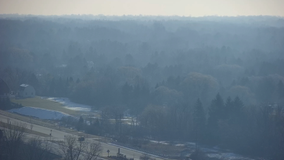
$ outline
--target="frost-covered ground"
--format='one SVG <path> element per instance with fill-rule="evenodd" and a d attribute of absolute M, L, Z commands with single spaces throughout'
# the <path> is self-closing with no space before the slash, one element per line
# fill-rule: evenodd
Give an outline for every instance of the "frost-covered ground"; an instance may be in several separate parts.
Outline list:
<path fill-rule="evenodd" d="M 232 153 L 210 153 L 206 155 L 209 156 L 207 157 L 223 160 L 252 160 L 254 159 L 243 157 L 243 156 Z"/>
<path fill-rule="evenodd" d="M 64 106 L 64 108 L 71 110 L 78 111 L 88 112 L 91 111 L 91 106 L 87 105 L 80 104 L 72 102 L 67 98 L 57 97 L 42 97 L 52 101 L 60 103 Z"/>
<path fill-rule="evenodd" d="M 70 115 L 60 112 L 52 110 L 43 109 L 31 107 L 21 107 L 23 108 L 18 108 L 9 110 L 9 112 L 17 113 L 23 115 L 31 116 L 36 117 L 40 119 L 61 119 L 61 118 L 66 116 L 70 116 Z"/>
<path fill-rule="evenodd" d="M 236 154 L 229 151 L 225 151 L 217 147 L 211 148 L 202 146 L 198 146 L 198 148 L 202 150 L 209 158 L 216 160 L 255 160 L 250 158 L 242 156 L 243 155 Z M 192 142 L 177 142 L 173 145 L 183 147 L 185 146 L 192 149 L 196 148 L 196 143 Z M 170 145 L 170 142 L 164 141 L 160 141 L 150 140 L 150 142 L 155 143 L 157 143 L 165 145 Z"/>

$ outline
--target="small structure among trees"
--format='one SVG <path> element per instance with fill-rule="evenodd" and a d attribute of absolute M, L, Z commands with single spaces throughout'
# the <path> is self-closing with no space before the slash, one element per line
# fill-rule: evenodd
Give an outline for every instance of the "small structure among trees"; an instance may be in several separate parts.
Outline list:
<path fill-rule="evenodd" d="M 25 84 L 21 84 L 19 89 L 18 96 L 21 97 L 25 98 L 30 97 L 34 97 L 35 95 L 35 91 L 34 87 L 30 86 L 32 85 Z"/>

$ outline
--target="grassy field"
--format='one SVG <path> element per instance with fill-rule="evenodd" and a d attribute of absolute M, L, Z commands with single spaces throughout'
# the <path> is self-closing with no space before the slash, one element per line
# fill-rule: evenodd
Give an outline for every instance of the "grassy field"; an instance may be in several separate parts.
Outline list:
<path fill-rule="evenodd" d="M 75 115 L 74 116 L 79 114 L 79 112 L 67 109 L 61 104 L 57 102 L 49 101 L 51 100 L 44 99 L 40 97 L 36 97 L 32 98 L 16 99 L 11 99 L 11 102 L 18 104 L 20 104 L 24 106 L 27 106 L 32 107 L 45 109 L 58 111 L 61 112 L 71 115 Z"/>

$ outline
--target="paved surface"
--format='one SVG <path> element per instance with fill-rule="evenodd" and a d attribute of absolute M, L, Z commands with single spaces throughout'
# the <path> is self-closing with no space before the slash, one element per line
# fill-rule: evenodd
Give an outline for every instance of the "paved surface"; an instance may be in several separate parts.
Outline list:
<path fill-rule="evenodd" d="M 71 136 L 76 136 L 81 133 L 76 132 L 68 133 L 65 131 L 60 130 L 45 126 L 37 125 L 39 124 L 34 124 L 20 120 L 19 120 L 18 116 L 17 119 L 11 117 L 6 115 L 7 114 L 4 115 L 2 114 L 6 112 L 1 111 L 0 114 L 0 121 L 6 123 L 10 123 L 14 124 L 23 125 L 27 127 L 29 129 L 31 129 L 31 124 L 32 126 L 32 130 L 38 132 L 49 135 L 51 134 L 51 137 L 47 137 L 54 140 L 62 141 L 64 140 L 64 136 L 68 136 L 73 135 Z M 133 149 L 127 148 L 120 146 L 114 144 L 101 142 L 103 149 L 101 156 L 105 157 L 108 155 L 107 150 L 110 150 L 109 155 L 111 156 L 115 156 L 118 150 L 119 147 L 120 149 L 120 153 L 126 155 L 128 159 L 129 158 L 139 159 L 139 158 L 143 153 L 139 151 Z M 90 142 L 100 140 L 97 138 L 86 138 L 86 142 Z M 154 155 L 150 155 L 157 160 L 163 159 L 159 157 Z M 92 135 L 87 135 L 87 137 L 95 137 Z"/>

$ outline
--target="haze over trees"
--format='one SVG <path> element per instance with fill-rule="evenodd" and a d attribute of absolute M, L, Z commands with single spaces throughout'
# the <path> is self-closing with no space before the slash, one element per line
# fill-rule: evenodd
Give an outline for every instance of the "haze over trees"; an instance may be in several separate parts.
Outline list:
<path fill-rule="evenodd" d="M 284 126 L 284 84 L 284 19 L 280 17 L 257 16 L 253 17 L 205 17 L 199 18 L 179 17 L 96 17 L 46 16 L 42 17 L 30 16 L 18 16 L 0 15 L 0 76 L 7 84 L 12 91 L 16 91 L 19 84 L 26 83 L 35 87 L 37 95 L 46 96 L 67 97 L 76 102 L 93 106 L 93 110 L 102 110 L 102 119 L 93 123 L 88 131 L 92 133 L 101 134 L 112 133 L 124 140 L 128 137 L 150 137 L 161 140 L 172 140 L 193 141 L 204 144 L 217 145 L 233 149 L 238 152 L 253 155 L 258 155 L 278 159 L 283 158 Z M 137 118 L 140 124 L 131 126 L 121 125 L 121 119 L 125 110 Z M 104 120 L 110 118 L 117 120 L 113 127 Z"/>

